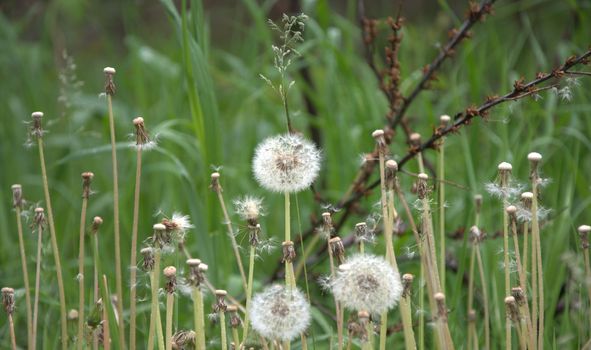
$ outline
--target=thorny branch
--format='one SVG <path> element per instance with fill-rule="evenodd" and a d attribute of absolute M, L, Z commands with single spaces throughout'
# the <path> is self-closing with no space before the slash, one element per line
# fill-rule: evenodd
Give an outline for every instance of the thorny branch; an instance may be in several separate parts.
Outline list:
<path fill-rule="evenodd" d="M 453 118 L 454 122 L 445 128 L 437 128 L 429 138 L 419 146 L 410 148 L 407 154 L 398 161 L 398 166 L 400 170 L 407 163 L 419 153 L 431 148 L 436 148 L 437 141 L 448 134 L 457 133 L 462 127 L 471 123 L 474 118 L 478 116 L 486 118 L 490 109 L 500 104 L 521 99 L 530 96 L 556 85 L 538 86 L 553 79 L 558 81 L 566 75 L 572 75 L 569 69 L 581 64 L 589 64 L 591 60 L 591 46 L 587 51 L 578 56 L 571 56 L 562 64 L 548 73 L 538 73 L 535 79 L 525 83 L 523 78 L 514 82 L 513 89 L 504 95 L 488 97 L 480 106 L 467 107 L 464 111 L 455 114 Z M 353 191 L 349 191 L 339 202 L 337 206 L 343 213 L 334 226 L 335 233 L 340 230 L 348 218 L 357 208 L 361 199 L 370 194 L 372 189 L 379 185 L 379 179 L 364 187 L 372 172 L 366 172 L 365 167 L 360 170 Z M 307 264 L 312 264 L 322 258 L 326 248 L 324 247 L 308 258 Z M 343 244 L 347 247 L 354 243 L 353 235 L 343 238 Z M 311 228 L 304 236 L 308 236 L 313 233 L 318 223 L 314 221 Z M 279 275 L 281 271 L 277 270 L 275 276 Z M 375 163 L 375 161 L 369 161 L 365 164 Z"/>

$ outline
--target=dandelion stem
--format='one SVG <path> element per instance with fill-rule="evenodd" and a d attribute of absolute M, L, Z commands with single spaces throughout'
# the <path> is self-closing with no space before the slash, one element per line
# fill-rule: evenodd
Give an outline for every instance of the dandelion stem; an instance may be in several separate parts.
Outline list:
<path fill-rule="evenodd" d="M 232 334 L 233 342 L 234 346 L 233 349 L 241 349 L 241 348 L 238 330 L 237 327 L 232 327 Z"/>
<path fill-rule="evenodd" d="M 110 350 L 111 345 L 110 326 L 111 322 L 110 321 L 110 317 L 108 309 L 110 307 L 108 299 L 106 299 L 110 294 L 108 291 L 108 286 L 106 277 L 103 273 L 102 277 L 103 287 L 103 293 L 102 291 L 103 299 L 103 315 L 104 323 L 103 330 L 104 328 L 103 339 L 103 346 L 105 350 Z"/>
<path fill-rule="evenodd" d="M 343 311 L 339 302 L 334 298 L 335 306 L 335 315 L 337 323 L 337 335 L 338 349 L 341 350 L 343 349 L 343 317 L 342 313 Z M 336 276 L 336 270 L 334 260 L 334 256 L 332 247 L 329 240 L 327 249 L 329 254 L 330 269 L 331 275 L 331 279 L 334 279 Z"/>
<path fill-rule="evenodd" d="M 38 318 L 38 310 L 39 300 L 40 284 L 42 251 L 42 243 L 43 225 L 41 221 L 37 226 L 38 235 L 37 244 L 36 267 L 35 284 L 34 307 L 33 314 L 33 318 L 32 339 L 33 341 L 30 345 L 33 350 L 35 349 Z"/>
<path fill-rule="evenodd" d="M 67 319 L 65 293 L 63 281 L 61 263 L 55 228 L 54 219 L 51 203 L 44 153 L 44 148 L 42 138 L 37 138 L 41 168 L 42 172 L 42 178 L 47 209 L 50 234 L 52 250 L 54 257 L 57 277 L 60 305 L 61 342 L 63 350 L 66 350 L 68 346 L 67 323 Z"/>
<path fill-rule="evenodd" d="M 79 284 L 79 306 L 78 310 L 79 314 L 78 320 L 77 343 L 77 349 L 80 350 L 83 348 L 84 338 L 84 319 L 85 297 L 84 274 L 85 245 L 85 228 L 88 197 L 83 193 L 80 222 L 79 241 L 78 282 Z"/>
<path fill-rule="evenodd" d="M 8 315 L 9 327 L 9 331 L 10 335 L 11 343 L 12 350 L 17 350 L 16 339 L 14 327 L 14 323 L 12 314 L 10 314 Z"/>
<path fill-rule="evenodd" d="M 228 231 L 228 234 L 231 240 L 233 250 L 239 270 L 242 279 L 243 287 L 246 292 L 247 289 L 247 281 L 243 265 L 241 259 L 238 244 L 237 244 L 233 228 L 226 207 L 222 192 L 221 186 L 215 191 L 217 194 Z"/>
<path fill-rule="evenodd" d="M 172 323 L 173 319 L 174 301 L 174 293 L 167 293 L 166 310 L 166 342 L 165 344 L 166 350 L 172 350 Z"/>
<path fill-rule="evenodd" d="M 136 302 L 137 258 L 137 242 L 139 213 L 139 203 L 141 180 L 142 154 L 142 147 L 137 147 L 135 184 L 134 199 L 132 230 L 131 248 L 130 275 L 130 350 L 136 350 Z"/>
<path fill-rule="evenodd" d="M 485 273 L 479 245 L 476 245 L 476 255 L 477 261 L 480 277 L 481 285 L 483 296 L 484 322 L 485 342 L 485 349 L 489 350 L 491 349 L 490 342 L 490 323 L 489 308 L 488 287 L 486 283 L 486 277 Z"/>
<path fill-rule="evenodd" d="M 445 137 L 442 137 L 439 144 L 438 163 L 439 193 L 438 191 L 439 197 L 439 238 L 440 242 L 439 251 L 439 261 L 441 284 L 443 289 L 445 289 L 445 278 L 446 268 L 445 261 L 446 257 L 445 248 L 445 181 Z"/>
<path fill-rule="evenodd" d="M 246 305 L 245 320 L 243 328 L 243 338 L 242 342 L 245 343 L 247 339 L 249 328 L 249 316 L 251 304 L 252 295 L 253 287 L 254 265 L 255 261 L 256 247 L 252 244 L 250 248 L 249 263 L 249 268 L 248 281 L 246 293 Z M 237 347 L 240 344 L 236 342 Z"/>
<path fill-rule="evenodd" d="M 21 262 L 25 291 L 27 319 L 27 327 L 28 345 L 30 349 L 34 349 L 35 345 L 34 346 L 35 341 L 33 336 L 32 315 L 30 292 L 29 279 L 26 258 L 25 248 L 23 236 L 23 231 L 21 217 L 21 209 L 19 204 L 15 206 L 17 226 Z"/>
<path fill-rule="evenodd" d="M 151 280 L 152 284 L 151 289 L 152 294 L 151 313 L 151 317 L 154 323 L 154 330 L 155 330 L 158 343 L 158 347 L 160 350 L 164 350 L 164 340 L 162 330 L 162 325 L 161 321 L 159 304 L 158 300 L 160 269 L 161 251 L 158 247 L 154 251 L 154 267 L 151 276 Z M 151 332 L 150 336 L 154 336 L 152 332 Z"/>
<path fill-rule="evenodd" d="M 538 349 L 543 350 L 544 346 L 544 293 L 543 270 L 539 229 L 539 225 L 537 213 L 538 211 L 538 178 L 535 174 L 532 181 L 532 191 L 533 195 L 532 202 L 532 234 L 536 247 L 536 265 L 538 279 L 537 283 L 538 291 L 538 298 L 539 305 L 538 310 L 539 314 L 538 335 Z M 533 321 L 535 325 L 535 321 Z"/>
<path fill-rule="evenodd" d="M 98 278 L 99 274 L 99 257 L 98 259 L 99 253 L 98 236 L 97 232 L 93 232 L 92 237 L 93 264 L 93 268 L 94 286 L 93 290 L 94 294 L 94 305 L 96 305 L 99 299 L 99 282 Z M 93 349 L 98 350 L 98 337 L 96 333 L 97 332 L 93 332 Z"/>
<path fill-rule="evenodd" d="M 113 180 L 113 196 L 114 230 L 115 264 L 116 283 L 117 305 L 119 336 L 119 345 L 120 349 L 125 349 L 125 341 L 124 337 L 125 333 L 123 315 L 123 304 L 122 281 L 121 261 L 120 242 L 120 231 L 119 208 L 118 172 L 115 131 L 114 118 L 112 104 L 112 94 L 107 94 L 109 122 L 111 145 L 112 170 Z"/>
<path fill-rule="evenodd" d="M 221 343 L 221 349 L 223 350 L 227 350 L 227 343 L 226 326 L 225 313 L 222 309 L 218 314 L 219 314 L 220 329 Z"/>
<path fill-rule="evenodd" d="M 194 305 L 194 315 L 195 331 L 197 335 L 197 350 L 205 350 L 205 335 L 204 322 L 203 299 L 202 294 L 200 289 L 198 286 L 194 286 L 192 292 L 192 297 Z"/>

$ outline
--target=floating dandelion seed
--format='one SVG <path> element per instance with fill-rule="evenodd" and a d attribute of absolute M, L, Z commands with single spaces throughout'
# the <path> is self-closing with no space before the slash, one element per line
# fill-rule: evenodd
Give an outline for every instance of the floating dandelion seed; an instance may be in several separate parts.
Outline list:
<path fill-rule="evenodd" d="M 346 264 L 341 264 L 335 277 L 331 282 L 331 287 L 334 298 L 347 308 L 358 311 L 365 310 L 373 314 L 379 314 L 396 306 L 401 296 L 403 289 L 399 273 L 392 268 L 384 258 L 375 256 L 369 255 L 357 255 L 347 260 Z"/>
<path fill-rule="evenodd" d="M 249 316 L 254 330 L 264 337 L 271 340 L 276 340 L 289 341 L 296 337 L 306 330 L 310 322 L 310 308 L 308 302 L 303 294 L 297 289 L 287 289 L 283 286 L 279 285 L 274 285 L 267 288 L 254 296 Z"/>
<path fill-rule="evenodd" d="M 288 134 L 268 138 L 258 145 L 256 149 L 253 161 L 253 171 L 256 179 L 262 187 L 275 192 L 298 192 L 307 188 L 314 182 L 319 172 L 321 156 L 320 152 L 315 145 L 298 135 Z"/>

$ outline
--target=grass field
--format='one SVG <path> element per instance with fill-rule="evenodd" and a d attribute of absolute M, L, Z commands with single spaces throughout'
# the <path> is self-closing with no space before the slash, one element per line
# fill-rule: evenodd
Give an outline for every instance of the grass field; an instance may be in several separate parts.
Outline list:
<path fill-rule="evenodd" d="M 266 21 L 278 8 L 273 2 L 248 0 L 214 9 L 195 1 L 181 11 L 183 1 L 162 0 L 142 11 L 132 4 L 56 1 L 35 3 L 26 9 L 5 5 L 14 11 L 0 14 L 0 97 L 0 164 L 0 285 L 15 288 L 16 310 L 14 315 L 17 344 L 24 349 L 28 339 L 25 297 L 11 184 L 21 184 L 27 201 L 23 215 L 25 249 L 30 283 L 34 283 L 36 238 L 31 229 L 34 206 L 46 207 L 36 142 L 27 146 L 30 116 L 33 111 L 43 111 L 45 153 L 68 309 L 78 308 L 78 238 L 81 204 L 81 172 L 94 172 L 86 229 L 97 214 L 105 220 L 99 234 L 100 258 L 112 292 L 115 288 L 113 189 L 109 124 L 103 67 L 116 67 L 113 103 L 117 144 L 125 328 L 129 333 L 129 265 L 134 202 L 136 150 L 128 145 L 135 140 L 133 119 L 140 115 L 158 146 L 143 155 L 138 237 L 140 245 L 152 235 L 152 225 L 177 212 L 189 215 L 194 226 L 185 237 L 188 252 L 209 265 L 207 277 L 211 283 L 243 302 L 245 293 L 216 193 L 209 188 L 211 172 L 218 171 L 243 261 L 248 265 L 249 245 L 246 224 L 233 212 L 232 200 L 245 195 L 263 196 L 267 215 L 261 218 L 262 236 L 274 240 L 276 249 L 262 253 L 256 264 L 253 288 L 256 294 L 268 284 L 281 262 L 281 244 L 284 227 L 283 195 L 263 190 L 252 176 L 252 159 L 256 146 L 267 137 L 287 132 L 282 101 L 259 75 L 279 82 L 270 46 L 280 41 Z M 478 118 L 445 138 L 446 179 L 445 220 L 447 263 L 445 286 L 449 329 L 456 348 L 468 348 L 467 296 L 471 246 L 467 234 L 475 219 L 474 194 L 484 195 L 479 228 L 489 236 L 481 245 L 491 311 L 491 349 L 504 348 L 503 202 L 486 192 L 486 185 L 496 180 L 499 162 L 512 162 L 514 179 L 530 191 L 528 152 L 542 153 L 541 176 L 550 180 L 541 190 L 540 205 L 550 210 L 541 222 L 540 235 L 544 282 L 545 330 L 543 343 L 546 348 L 579 349 L 591 338 L 591 309 L 577 226 L 591 223 L 591 94 L 591 76 L 568 75 L 555 82 L 559 87 L 493 107 L 485 118 Z M 336 12 L 329 1 L 304 1 L 301 10 L 308 15 L 304 38 L 286 76 L 295 82 L 288 97 L 293 127 L 318 144 L 322 154 L 322 168 L 314 186 L 320 200 L 309 189 L 292 196 L 292 238 L 321 226 L 321 213 L 331 209 L 343 240 L 352 235 L 356 223 L 381 216 L 379 187 L 362 195 L 353 211 L 339 210 L 338 203 L 353 181 L 365 155 L 376 148 L 371 133 L 387 124 L 388 102 L 367 62 L 357 16 L 357 1 L 348 1 Z M 572 55 L 580 55 L 590 50 L 591 6 L 585 1 L 522 0 L 495 2 L 493 15 L 474 25 L 471 38 L 457 46 L 454 56 L 444 61 L 428 91 L 421 91 L 404 115 L 404 124 L 427 140 L 438 126 L 440 114 L 455 115 L 485 102 L 487 97 L 512 92 L 516 79 L 535 80 L 537 72 L 550 72 Z M 399 93 L 407 97 L 421 80 L 423 67 L 433 61 L 448 38 L 448 30 L 464 22 L 467 3 L 439 1 L 417 10 L 404 23 L 398 57 L 401 74 Z M 308 331 L 308 349 L 337 348 L 334 301 L 330 292 L 323 291 L 317 280 L 330 273 L 328 257 L 320 242 L 305 272 L 296 280 L 312 304 L 312 321 Z M 49 234 L 44 237 L 37 346 L 46 349 L 59 349 L 60 304 Z M 418 248 L 402 206 L 396 202 L 404 228 L 394 239 L 399 271 L 416 275 L 412 299 L 413 321 L 420 314 Z M 149 331 L 151 293 L 147 274 L 138 271 L 138 348 L 145 348 Z M 365 1 L 367 15 L 380 20 L 373 58 L 379 68 L 384 66 L 383 51 L 389 31 L 385 18 L 398 15 L 398 6 L 372 8 L 372 1 Z M 418 222 L 417 195 L 411 191 L 419 167 L 414 159 L 405 163 L 399 175 L 401 186 Z M 179 293 L 173 329 L 193 329 L 193 305 L 189 296 Z M 388 148 L 391 159 L 399 161 L 410 151 L 401 125 Z M 206 321 L 209 348 L 221 348 L 219 325 Z M 483 346 L 480 280 L 476 279 L 476 327 Z M 178 252 L 164 256 L 161 266 L 173 265 L 185 273 L 185 257 Z M 436 176 L 437 152 L 431 148 L 423 152 L 430 178 Z M 0 324 L 0 348 L 10 348 L 9 327 L 3 311 Z M 387 349 L 405 348 L 402 328 L 388 336 Z M 366 250 L 384 256 L 386 248 L 379 229 L 376 245 L 366 245 Z M 426 325 L 425 348 L 435 348 L 432 323 Z M 437 234 L 439 202 L 436 189 L 431 202 Z M 398 307 L 389 313 L 389 326 L 402 322 Z M 93 264 L 88 233 L 85 267 L 90 272 Z M 205 293 L 205 313 L 216 298 L 210 293 Z M 590 66 L 580 64 L 570 71 L 591 72 Z M 69 322 L 69 337 L 76 337 L 76 322 Z M 379 180 L 377 166 L 367 184 Z M 299 336 L 291 347 L 303 348 Z M 298 259 L 304 253 L 296 240 Z M 520 346 L 514 329 L 513 347 Z M 351 256 L 357 248 L 353 244 L 346 252 Z M 164 291 L 160 300 L 164 319 Z M 432 314 L 424 302 L 426 318 Z"/>

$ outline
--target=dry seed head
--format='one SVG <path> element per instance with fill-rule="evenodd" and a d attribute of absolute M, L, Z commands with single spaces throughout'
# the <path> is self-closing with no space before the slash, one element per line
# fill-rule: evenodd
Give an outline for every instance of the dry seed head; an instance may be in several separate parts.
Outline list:
<path fill-rule="evenodd" d="M 216 303 L 215 303 L 213 308 L 215 313 L 226 312 L 227 308 L 227 306 L 225 303 L 225 298 L 227 294 L 227 290 L 215 290 L 216 299 Z"/>
<path fill-rule="evenodd" d="M 155 147 L 156 143 L 150 139 L 149 135 L 145 127 L 144 120 L 142 117 L 137 117 L 133 119 L 133 123 L 135 127 L 135 142 L 134 146 L 139 149 L 148 150 Z"/>
<path fill-rule="evenodd" d="M 210 187 L 215 193 L 222 191 L 222 188 L 219 181 L 220 175 L 220 173 L 218 172 L 213 172 L 210 177 L 211 177 Z"/>
<path fill-rule="evenodd" d="M 15 307 L 14 289 L 9 287 L 5 287 L 1 289 L 2 299 L 2 301 L 4 309 L 7 314 L 11 315 L 14 313 Z"/>
<path fill-rule="evenodd" d="M 153 225 L 153 233 L 152 240 L 156 248 L 161 248 L 170 243 L 171 241 L 171 237 L 168 233 L 164 224 L 160 223 L 157 223 Z"/>
<path fill-rule="evenodd" d="M 484 240 L 484 235 L 482 232 L 478 227 L 474 225 L 470 229 L 470 237 L 473 243 L 478 243 Z"/>
<path fill-rule="evenodd" d="M 182 330 L 176 332 L 173 336 L 171 340 L 172 348 L 178 350 L 187 350 L 195 348 L 196 340 L 196 333 L 191 330 L 186 331 Z"/>
<path fill-rule="evenodd" d="M 193 258 L 191 259 L 186 260 L 186 264 L 191 267 L 198 267 L 201 263 L 201 261 L 202 260 Z"/>
<path fill-rule="evenodd" d="M 244 196 L 233 201 L 236 213 L 240 216 L 240 218 L 248 222 L 249 225 L 254 226 L 258 225 L 258 220 L 260 216 L 264 215 L 263 199 L 259 197 L 249 196 Z"/>
<path fill-rule="evenodd" d="M 428 177 L 429 179 L 428 175 L 424 173 L 419 173 L 421 174 L 418 174 L 417 188 L 417 192 L 419 199 L 422 199 L 426 198 L 429 192 L 429 188 L 427 183 Z"/>
<path fill-rule="evenodd" d="M 591 232 L 591 226 L 586 225 L 582 225 L 578 227 L 579 237 L 580 235 L 581 245 L 582 249 L 587 249 L 590 247 L 589 238 L 589 232 Z"/>
<path fill-rule="evenodd" d="M 396 161 L 391 159 L 389 161 L 388 159 L 385 163 L 386 168 L 390 170 L 390 171 L 397 172 L 398 168 L 398 165 Z"/>
<path fill-rule="evenodd" d="M 443 321 L 447 321 L 447 308 L 445 304 L 445 296 L 443 293 L 439 292 L 434 294 L 434 298 L 437 305 L 437 309 L 438 315 L 437 313 L 437 318 L 443 320 Z"/>
<path fill-rule="evenodd" d="M 512 165 L 510 163 L 506 162 L 501 162 L 498 166 L 498 170 L 501 171 L 511 171 L 512 169 Z"/>
<path fill-rule="evenodd" d="M 527 157 L 530 162 L 538 162 L 542 160 L 542 156 L 540 153 L 534 152 L 530 152 Z"/>
<path fill-rule="evenodd" d="M 504 300 L 506 307 L 507 317 L 509 317 L 514 323 L 518 323 L 520 318 L 520 314 L 515 298 L 512 296 L 507 296 Z"/>
<path fill-rule="evenodd" d="M 169 278 L 174 278 L 176 275 L 176 268 L 173 266 L 166 266 L 168 267 L 164 268 L 163 273 L 165 277 L 171 279 Z"/>
<path fill-rule="evenodd" d="M 144 124 L 144 121 L 143 117 L 137 117 L 133 119 L 133 124 L 136 126 Z"/>
<path fill-rule="evenodd" d="M 372 136 L 378 143 L 383 142 L 384 135 L 384 131 L 382 129 L 378 129 L 372 132 Z"/>
<path fill-rule="evenodd" d="M 293 241 L 285 241 L 283 242 L 282 243 L 282 249 L 283 253 L 282 262 L 294 262 L 292 261 L 296 259 L 296 254 Z"/>
<path fill-rule="evenodd" d="M 298 135 L 292 134 L 287 134 L 268 138 L 259 144 L 256 149 L 253 161 L 253 171 L 255 178 L 260 185 L 270 191 L 283 193 L 288 192 L 298 192 L 307 188 L 314 182 L 318 175 L 320 168 L 321 154 L 314 144 Z"/>
<path fill-rule="evenodd" d="M 411 289 L 414 278 L 415 277 L 411 274 L 407 273 L 402 276 L 403 291 L 402 296 L 403 298 L 410 297 L 411 293 Z"/>
<path fill-rule="evenodd" d="M 589 234 L 587 233 L 591 232 L 591 226 L 587 225 L 582 225 L 578 227 L 578 232 L 582 234 Z"/>
<path fill-rule="evenodd" d="M 142 266 L 143 270 L 148 272 L 153 270 L 154 266 L 154 254 L 153 249 L 149 247 L 145 247 L 140 250 L 141 255 L 142 253 L 143 259 Z"/>
<path fill-rule="evenodd" d="M 507 209 L 505 209 L 508 214 L 515 214 L 517 211 L 517 207 L 513 205 L 510 205 L 505 208 Z"/>
<path fill-rule="evenodd" d="M 448 115 L 443 115 L 441 116 L 440 117 L 440 122 L 442 126 L 446 126 L 450 123 L 451 119 L 452 118 Z"/>
<path fill-rule="evenodd" d="M 208 271 L 208 265 L 203 263 L 199 264 L 199 267 L 198 267 L 201 272 L 204 272 Z"/>
<path fill-rule="evenodd" d="M 116 70 L 114 68 L 110 67 L 105 67 L 104 69 L 104 73 L 107 74 L 108 74 L 112 75 L 116 73 Z"/>
<path fill-rule="evenodd" d="M 116 89 L 113 81 L 113 77 L 116 72 L 114 68 L 110 67 L 105 67 L 103 71 L 104 71 L 105 77 L 105 93 L 108 95 L 114 95 Z"/>
<path fill-rule="evenodd" d="M 347 263 L 340 265 L 335 277 L 330 282 L 330 286 L 333 294 L 336 300 L 342 303 L 344 307 L 354 310 L 366 310 L 373 314 L 379 314 L 396 306 L 401 296 L 403 289 L 399 274 L 384 258 L 371 255 L 365 254 L 354 256 L 348 259 Z"/>
<path fill-rule="evenodd" d="M 254 330 L 264 337 L 270 340 L 275 340 L 288 341 L 297 337 L 306 330 L 310 322 L 310 307 L 303 293 L 296 288 L 287 288 L 281 285 L 273 285 L 265 289 L 253 297 L 251 308 L 249 312 L 252 326 Z"/>
<path fill-rule="evenodd" d="M 230 320 L 230 324 L 232 328 L 237 328 L 242 325 L 242 321 L 238 313 L 238 307 L 235 305 L 228 305 L 227 307 L 227 311 L 231 313 Z"/>
<path fill-rule="evenodd" d="M 361 320 L 369 320 L 370 315 L 369 312 L 368 312 L 364 310 L 360 310 L 359 312 L 358 310 L 358 318 Z"/>
<path fill-rule="evenodd" d="M 336 236 L 338 237 L 331 238 L 329 241 L 329 246 L 331 250 L 333 255 L 337 258 L 337 262 L 339 265 L 344 263 L 345 261 L 345 248 L 342 241 L 340 237 Z"/>
<path fill-rule="evenodd" d="M 420 144 L 421 136 L 419 133 L 411 133 L 409 137 L 409 139 L 411 143 L 412 144 L 416 146 L 416 145 Z"/>
<path fill-rule="evenodd" d="M 16 208 L 22 209 L 23 204 L 22 187 L 20 184 L 15 184 L 11 186 L 11 187 L 13 195 L 13 206 Z"/>
<path fill-rule="evenodd" d="M 32 122 L 29 133 L 30 133 L 30 136 L 37 138 L 41 138 L 45 132 L 42 127 L 42 119 L 44 115 L 43 112 L 37 111 L 38 112 L 34 112 L 31 114 L 32 120 Z"/>
<path fill-rule="evenodd" d="M 515 287 L 511 289 L 511 294 L 514 298 L 518 306 L 522 306 L 525 305 L 526 301 L 525 295 L 523 289 L 520 287 Z"/>
<path fill-rule="evenodd" d="M 96 215 L 93 219 L 93 221 L 91 231 L 94 234 L 98 233 L 98 231 L 100 227 L 103 223 L 103 219 L 101 217 L 97 216 Z"/>
<path fill-rule="evenodd" d="M 73 321 L 73 320 L 77 320 L 79 316 L 78 310 L 74 309 L 70 309 L 68 312 L 67 316 L 68 320 Z"/>
<path fill-rule="evenodd" d="M 91 172 L 82 172 L 81 176 L 83 180 L 83 184 L 82 197 L 88 199 L 92 192 L 91 191 L 90 187 L 94 174 Z"/>

